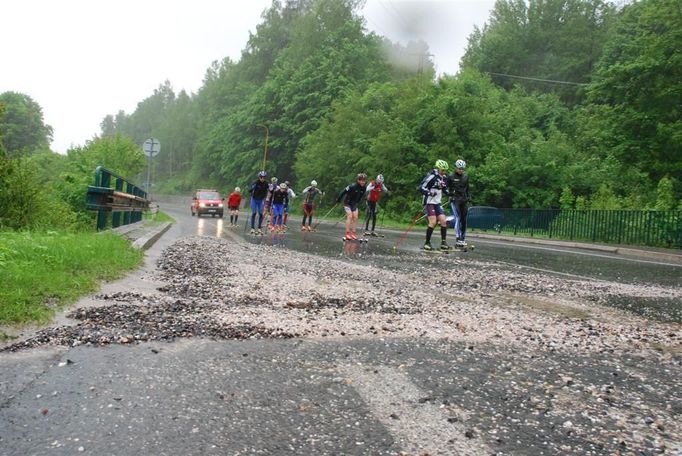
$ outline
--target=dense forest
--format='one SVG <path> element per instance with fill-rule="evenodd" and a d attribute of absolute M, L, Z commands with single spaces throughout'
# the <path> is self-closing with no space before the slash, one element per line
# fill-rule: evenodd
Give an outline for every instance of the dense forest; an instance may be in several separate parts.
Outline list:
<path fill-rule="evenodd" d="M 154 162 L 155 192 L 185 193 L 198 186 L 215 186 L 223 190 L 250 182 L 262 166 L 266 131 L 268 139 L 267 172 L 292 182 L 297 190 L 315 178 L 322 189 L 337 192 L 358 172 L 383 173 L 392 192 L 386 208 L 394 217 L 408 218 L 420 204 L 415 186 L 437 159 L 468 161 L 474 204 L 523 208 L 682 209 L 682 3 L 664 0 L 645 0 L 618 5 L 600 0 L 498 0 L 485 26 L 472 32 L 457 75 L 436 76 L 426 43 L 396 44 L 367 30 L 356 0 L 274 0 L 247 43 L 238 62 L 227 59 L 211 64 L 197 93 L 176 92 L 167 80 L 129 114 L 122 111 L 102 119 L 100 136 L 62 156 L 48 151 L 51 128 L 43 123 L 39 105 L 25 95 L 9 92 L 0 95 L 0 131 L 5 159 L 0 161 L 0 206 L 11 190 L 12 179 L 30 183 L 30 176 L 51 182 L 55 189 L 31 204 L 50 204 L 56 198 L 76 215 L 59 219 L 76 223 L 85 203 L 77 197 L 77 187 L 86 183 L 98 163 L 130 177 L 141 172 L 145 164 L 138 146 L 148 137 L 158 138 L 164 147 Z M 11 224 L 11 217 L 0 213 L 0 226 Z"/>

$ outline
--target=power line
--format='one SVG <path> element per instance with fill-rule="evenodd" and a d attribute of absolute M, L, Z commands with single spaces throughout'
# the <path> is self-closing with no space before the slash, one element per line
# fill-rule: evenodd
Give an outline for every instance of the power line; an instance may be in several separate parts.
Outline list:
<path fill-rule="evenodd" d="M 373 24 L 378 31 L 382 33 L 384 37 L 388 39 L 388 35 L 383 29 L 378 26 L 376 22 L 375 22 L 368 16 L 364 16 L 365 20 L 366 19 Z"/>
<path fill-rule="evenodd" d="M 387 0 L 387 2 L 391 8 L 398 16 L 409 29 L 410 27 L 408 21 L 406 21 L 402 14 L 399 11 L 392 3 L 390 0 Z M 379 0 L 380 2 L 382 1 L 380 0 Z"/>
<path fill-rule="evenodd" d="M 394 12 L 388 9 L 384 3 L 380 0 L 378 0 L 378 2 L 381 6 L 389 15 L 389 16 L 397 17 L 400 22 L 403 22 L 407 27 L 407 25 L 402 17 L 398 15 L 396 16 L 396 13 L 398 12 Z"/>
<path fill-rule="evenodd" d="M 527 77 L 500 73 L 490 72 L 485 72 L 490 75 L 501 76 L 520 79 L 541 82 L 560 84 L 579 86 L 587 86 L 587 83 L 579 83 L 566 81 L 552 80 L 537 78 Z"/>

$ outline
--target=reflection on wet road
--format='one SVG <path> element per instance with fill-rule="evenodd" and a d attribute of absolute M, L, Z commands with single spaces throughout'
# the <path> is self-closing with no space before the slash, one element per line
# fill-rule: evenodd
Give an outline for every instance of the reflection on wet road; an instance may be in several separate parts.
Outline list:
<path fill-rule="evenodd" d="M 471 238 L 470 243 L 476 243 L 476 250 L 467 252 L 451 252 L 448 257 L 468 258 L 473 262 L 482 262 L 495 264 L 513 271 L 523 269 L 587 280 L 605 280 L 625 284 L 647 284 L 677 288 L 682 286 L 682 266 L 649 260 L 643 260 L 562 247 L 527 245 Z M 262 237 L 248 234 L 245 214 L 239 217 L 242 221 L 238 227 L 229 227 L 222 219 L 202 218 L 193 221 L 183 208 L 177 207 L 164 207 L 183 227 L 183 234 L 205 236 L 228 237 L 233 234 L 241 237 L 250 243 L 271 245 L 349 261 L 362 261 L 380 268 L 403 269 L 412 262 L 421 261 L 426 257 L 439 258 L 440 254 L 426 254 L 420 250 L 424 238 L 423 227 L 417 227 L 400 245 L 398 251 L 393 248 L 403 233 L 396 231 L 384 231 L 386 238 L 369 238 L 369 243 L 342 242 L 343 226 L 332 223 L 319 225 L 317 233 L 301 232 L 296 218 L 292 217 L 289 231 L 283 235 L 266 232 Z M 682 303 L 663 299 L 633 298 L 608 304 L 652 317 L 678 321 L 682 312 Z"/>

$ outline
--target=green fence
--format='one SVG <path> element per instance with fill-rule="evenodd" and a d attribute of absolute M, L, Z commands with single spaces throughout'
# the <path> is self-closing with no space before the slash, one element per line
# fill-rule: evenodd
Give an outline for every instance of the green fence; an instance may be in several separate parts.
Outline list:
<path fill-rule="evenodd" d="M 608 243 L 655 246 L 681 249 L 682 245 L 682 211 L 642 211 L 620 210 L 555 210 L 525 209 L 500 209 L 491 212 L 489 207 L 478 216 L 475 206 L 470 213 L 469 228 L 493 229 L 499 232 L 549 238 Z"/>
<path fill-rule="evenodd" d="M 86 198 L 86 205 L 88 209 L 97 211 L 97 227 L 98 231 L 106 229 L 108 225 L 108 214 L 112 213 L 111 226 L 115 228 L 119 226 L 137 222 L 142 220 L 142 212 L 148 211 L 150 202 L 147 198 L 147 193 L 126 179 L 98 165 L 95 171 L 95 186 L 88 186 Z"/>

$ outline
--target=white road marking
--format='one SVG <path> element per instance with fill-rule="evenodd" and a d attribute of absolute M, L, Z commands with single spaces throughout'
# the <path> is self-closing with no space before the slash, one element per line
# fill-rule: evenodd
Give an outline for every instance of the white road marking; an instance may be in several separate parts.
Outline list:
<path fill-rule="evenodd" d="M 416 455 L 426 454 L 439 455 L 488 455 L 493 453 L 475 434 L 472 439 L 464 436 L 468 428 L 465 422 L 469 414 L 452 404 L 444 407 L 430 399 L 427 394 L 415 386 L 405 374 L 396 369 L 382 366 L 358 365 L 338 366 L 341 373 L 349 378 L 353 387 L 367 404 L 373 416 L 383 424 L 395 439 L 403 451 Z"/>

